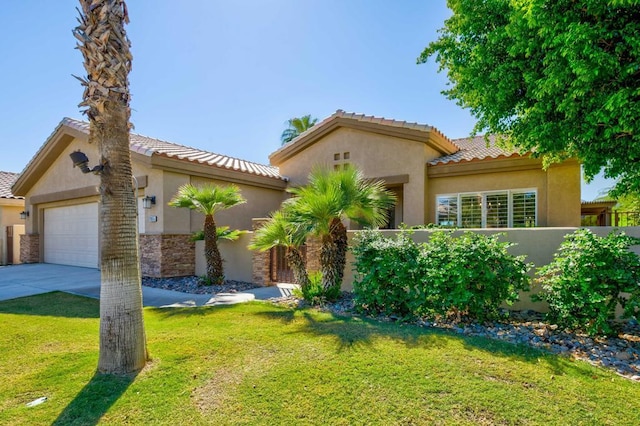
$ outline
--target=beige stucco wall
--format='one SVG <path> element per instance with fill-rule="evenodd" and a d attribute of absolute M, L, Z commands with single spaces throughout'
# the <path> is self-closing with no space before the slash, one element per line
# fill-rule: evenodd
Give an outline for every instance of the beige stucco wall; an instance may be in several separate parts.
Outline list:
<path fill-rule="evenodd" d="M 162 213 L 162 209 L 164 196 L 163 187 L 163 171 L 149 167 L 147 164 L 136 160 L 132 156 L 132 166 L 133 174 L 141 179 L 146 175 L 146 186 L 143 185 L 143 181 L 138 184 L 143 187 L 138 189 L 137 195 L 139 199 L 146 196 L 156 196 L 156 204 L 152 205 L 150 209 L 143 209 L 139 204 L 138 212 L 140 216 L 139 221 L 141 224 L 141 232 L 145 233 L 156 234 L 162 233 L 163 226 L 165 217 Z M 152 217 L 157 221 L 151 221 Z"/>
<path fill-rule="evenodd" d="M 235 241 L 220 241 L 218 246 L 223 260 L 224 275 L 226 279 L 246 282 L 252 282 L 252 253 L 247 247 L 250 243 L 253 236 L 252 232 L 241 235 L 239 239 Z M 204 257 L 204 241 L 196 241 L 196 275 L 201 276 L 206 275 L 206 261 Z"/>
<path fill-rule="evenodd" d="M 546 203 L 547 209 L 547 222 L 546 226 L 580 226 L 581 210 L 581 176 L 580 167 L 578 163 L 575 161 L 549 167 L 547 171 L 547 189 L 546 193 L 547 197 Z"/>
<path fill-rule="evenodd" d="M 0 265 L 5 265 L 8 263 L 19 263 L 19 252 L 20 254 L 19 243 L 20 239 L 18 231 L 24 234 L 24 223 L 25 221 L 20 218 L 20 212 L 25 211 L 24 200 L 10 199 L 2 199 L 0 202 Z M 13 259 L 8 259 L 7 234 L 7 227 L 17 225 L 14 229 L 14 234 Z"/>
<path fill-rule="evenodd" d="M 446 172 L 427 178 L 427 198 L 426 209 L 427 223 L 436 223 L 436 199 L 437 195 L 504 190 L 533 189 L 537 190 L 537 225 L 541 227 L 552 226 L 580 226 L 580 165 L 576 162 L 569 162 L 564 164 L 551 166 L 547 171 L 543 170 L 541 161 L 504 159 L 479 161 L 472 169 L 469 163 L 435 167 Z"/>
<path fill-rule="evenodd" d="M 291 179 L 291 185 L 296 186 L 304 184 L 311 169 L 317 165 L 333 169 L 335 165 L 350 163 L 357 166 L 367 178 L 381 178 L 402 175 L 410 175 L 409 182 L 402 184 L 403 192 L 403 208 L 397 212 L 402 214 L 400 221 L 410 225 L 424 224 L 425 182 L 425 162 L 440 156 L 435 150 L 420 142 L 347 128 L 338 128 L 293 157 L 278 164 L 281 174 Z M 344 152 L 349 152 L 349 160 L 344 160 Z M 336 154 L 341 158 L 334 160 Z"/>
<path fill-rule="evenodd" d="M 191 227 L 191 218 L 189 209 L 175 208 L 168 205 L 168 203 L 177 192 L 180 187 L 190 182 L 189 175 L 163 171 L 161 175 L 161 179 L 150 183 L 146 191 L 150 195 L 156 195 L 156 204 L 153 209 L 149 209 L 149 214 L 157 215 L 157 223 L 147 223 L 148 226 L 147 233 L 189 234 Z"/>

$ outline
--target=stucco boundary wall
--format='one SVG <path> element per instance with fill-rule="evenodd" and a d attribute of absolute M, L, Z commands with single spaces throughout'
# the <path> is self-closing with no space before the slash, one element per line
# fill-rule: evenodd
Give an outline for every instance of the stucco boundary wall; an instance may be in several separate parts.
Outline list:
<path fill-rule="evenodd" d="M 261 254 L 268 257 L 268 251 L 264 253 L 256 252 L 255 253 L 247 248 L 253 237 L 253 232 L 249 232 L 240 236 L 238 240 L 232 241 L 222 240 L 218 241 L 218 247 L 220 251 L 223 262 L 224 273 L 227 280 L 231 280 L 247 282 L 253 282 L 260 286 L 265 285 L 261 282 L 258 282 L 253 276 L 253 258 L 254 254 Z M 195 250 L 195 269 L 197 277 L 206 275 L 206 261 L 204 255 L 204 240 L 196 241 Z M 269 272 L 267 263 L 264 273 L 268 276 Z"/>
<path fill-rule="evenodd" d="M 574 232 L 577 228 L 573 227 L 559 228 L 554 228 L 482 229 L 455 230 L 453 235 L 459 235 L 467 231 L 477 232 L 486 235 L 501 234 L 500 240 L 515 243 L 508 251 L 514 255 L 526 255 L 525 261 L 534 264 L 534 268 L 529 272 L 532 277 L 535 273 L 536 268 L 549 264 L 566 235 Z M 260 283 L 255 277 L 253 261 L 254 257 L 264 258 L 264 253 L 250 251 L 247 247 L 251 241 L 254 233 L 250 232 L 241 236 L 239 240 L 233 242 L 227 241 L 220 241 L 219 246 L 224 262 L 226 279 L 249 282 L 253 282 L 259 285 L 271 284 L 268 276 L 269 272 L 268 266 L 259 269 L 267 275 Z M 534 303 L 530 301 L 530 295 L 538 291 L 539 287 L 534 282 L 531 292 L 522 294 L 519 301 L 510 308 L 516 310 L 531 309 L 543 312 L 547 309 L 545 304 L 540 302 Z M 600 236 L 605 236 L 616 229 L 628 235 L 640 238 L 640 227 L 627 227 L 623 228 L 605 227 L 593 227 L 587 228 Z M 353 286 L 354 275 L 353 268 L 354 259 L 352 253 L 348 251 L 343 284 L 343 290 L 351 290 Z M 205 274 L 206 268 L 204 257 L 204 242 L 199 240 L 196 244 L 196 274 L 200 276 Z M 410 238 L 419 243 L 427 242 L 433 230 L 413 230 Z M 384 236 L 392 238 L 403 230 L 380 230 Z M 350 245 L 357 231 L 347 231 Z M 640 255 L 640 246 L 634 246 L 631 250 Z"/>

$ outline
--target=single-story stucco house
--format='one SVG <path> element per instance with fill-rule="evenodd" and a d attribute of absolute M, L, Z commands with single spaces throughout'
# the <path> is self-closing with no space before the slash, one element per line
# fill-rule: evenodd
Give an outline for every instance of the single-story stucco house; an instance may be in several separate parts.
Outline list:
<path fill-rule="evenodd" d="M 569 161 L 543 169 L 541 160 L 498 148 L 491 137 L 487 142 L 484 137 L 451 140 L 432 126 L 338 111 L 270 155 L 270 167 L 132 133 L 130 141 L 133 169 L 138 189 L 142 272 L 147 276 L 178 276 L 194 274 L 194 245 L 189 239 L 192 232 L 202 229 L 203 217 L 196 212 L 169 207 L 167 203 L 183 183 L 237 183 L 248 203 L 218 214 L 216 222 L 240 229 L 251 229 L 252 219 L 269 216 L 287 196 L 286 187 L 304 184 L 311 169 L 318 165 L 335 169 L 355 165 L 369 178 L 381 179 L 397 196 L 398 201 L 388 226 L 393 228 L 403 223 L 411 226 L 433 223 L 471 228 L 544 227 L 571 227 L 580 225 L 580 164 L 576 161 Z M 86 153 L 92 165 L 98 161 L 97 148 L 88 143 L 88 123 L 65 118 L 31 160 L 13 186 L 13 193 L 26 199 L 26 209 L 30 214 L 26 221 L 26 232 L 21 242 L 21 260 L 28 262 L 45 262 L 97 267 L 99 242 L 98 191 L 99 177 L 73 169 L 69 154 L 80 149 Z M 148 208 L 142 208 L 144 198 L 156 201 Z"/>
<path fill-rule="evenodd" d="M 11 187 L 19 176 L 18 173 L 0 171 L 0 265 L 15 264 L 20 263 L 19 254 L 19 235 L 24 234 L 24 221 L 21 217 L 21 214 L 26 217 L 24 197 L 17 196 L 12 193 Z"/>

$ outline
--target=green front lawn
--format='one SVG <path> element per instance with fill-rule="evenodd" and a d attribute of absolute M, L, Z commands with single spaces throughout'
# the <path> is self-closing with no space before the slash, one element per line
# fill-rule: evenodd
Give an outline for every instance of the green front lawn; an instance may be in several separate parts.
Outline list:
<path fill-rule="evenodd" d="M 339 317 L 308 310 L 290 310 L 259 302 L 228 307 L 145 310 L 147 335 L 152 361 L 136 378 L 97 377 L 98 301 L 57 292 L 0 303 L 0 424 L 169 424 L 329 424 L 333 425 L 372 424 L 640 424 L 640 385 L 588 364 L 542 353 L 536 350 L 480 338 L 469 338 L 410 326 Z M 44 395 L 49 400 L 29 409 L 25 404 Z"/>

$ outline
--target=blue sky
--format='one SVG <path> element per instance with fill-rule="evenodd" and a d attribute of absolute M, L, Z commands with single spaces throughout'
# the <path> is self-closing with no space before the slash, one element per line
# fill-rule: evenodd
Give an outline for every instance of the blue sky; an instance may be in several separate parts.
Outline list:
<path fill-rule="evenodd" d="M 475 122 L 469 113 L 439 93 L 446 88 L 446 75 L 437 73 L 436 64 L 416 65 L 416 59 L 449 14 L 445 0 L 410 0 L 398 1 L 366 0 L 258 0 L 236 1 L 208 0 L 129 0 L 128 5 L 131 22 L 127 27 L 134 58 L 130 78 L 132 98 L 132 122 L 137 133 L 266 164 L 270 153 L 279 147 L 279 138 L 288 118 L 310 114 L 322 120 L 337 109 L 429 124 L 453 139 L 468 136 Z M 71 75 L 83 75 L 82 58 L 71 32 L 76 25 L 76 0 L 23 0 L 4 3 L 0 21 L 0 50 L 3 54 L 1 73 L 4 91 L 0 101 L 0 170 L 20 172 L 64 116 L 83 119 L 78 108 L 83 89 Z M 599 179 L 583 191 L 582 199 L 593 199 L 600 189 L 612 185 Z"/>

